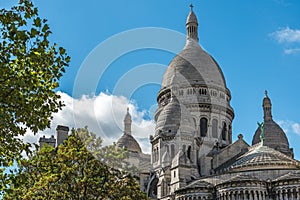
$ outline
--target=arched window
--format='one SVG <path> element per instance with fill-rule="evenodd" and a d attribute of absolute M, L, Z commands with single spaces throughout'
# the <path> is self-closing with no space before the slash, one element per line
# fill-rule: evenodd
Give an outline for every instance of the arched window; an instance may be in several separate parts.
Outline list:
<path fill-rule="evenodd" d="M 201 137 L 205 137 L 207 135 L 207 131 L 208 121 L 207 119 L 203 117 L 203 118 L 200 119 L 200 135 Z"/>
<path fill-rule="evenodd" d="M 187 152 L 187 156 L 190 161 L 191 159 L 191 146 L 188 146 Z"/>
<path fill-rule="evenodd" d="M 212 122 L 212 137 L 214 138 L 218 138 L 218 120 L 217 119 L 213 119 Z"/>
<path fill-rule="evenodd" d="M 225 122 L 223 122 L 222 129 L 222 140 L 226 140 L 227 128 L 227 126 Z"/>

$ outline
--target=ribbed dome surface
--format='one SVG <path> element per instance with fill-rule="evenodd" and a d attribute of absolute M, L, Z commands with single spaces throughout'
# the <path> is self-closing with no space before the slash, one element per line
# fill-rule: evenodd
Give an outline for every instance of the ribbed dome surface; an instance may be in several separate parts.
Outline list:
<path fill-rule="evenodd" d="M 277 123 L 272 120 L 268 121 L 265 121 L 264 124 L 264 137 L 265 137 L 264 141 L 264 145 L 279 151 L 286 154 L 289 154 L 290 150 L 289 149 L 289 143 L 287 138 L 286 135 L 282 129 Z M 261 132 L 260 128 L 258 128 L 253 136 L 252 145 L 254 145 L 260 142 L 260 138 Z"/>
<path fill-rule="evenodd" d="M 175 135 L 180 127 L 182 130 L 186 128 L 191 129 L 187 131 L 190 131 L 192 134 L 193 127 L 192 120 L 191 116 L 188 111 L 183 104 L 180 104 L 178 100 L 175 96 L 171 97 L 171 101 L 166 105 L 160 113 L 157 119 L 156 130 L 158 131 L 157 134 L 159 134 L 167 136 Z"/>
<path fill-rule="evenodd" d="M 128 151 L 133 152 L 142 153 L 142 151 L 139 144 L 138 143 L 133 136 L 125 133 L 117 142 L 117 144 L 116 142 L 117 147 L 122 148 L 126 148 Z"/>
<path fill-rule="evenodd" d="M 181 86 L 189 86 L 192 84 L 199 84 L 212 85 L 220 87 L 226 89 L 226 85 L 225 81 L 224 76 L 220 68 L 216 62 L 208 53 L 204 51 L 196 41 L 192 39 L 188 39 L 186 45 L 182 51 L 172 60 L 164 75 L 162 83 L 162 88 L 170 86 L 171 82 L 175 82 Z M 180 74 L 176 76 L 177 80 L 173 80 L 175 73 Z"/>
<path fill-rule="evenodd" d="M 251 170 L 252 166 L 254 168 L 253 169 L 258 167 L 258 166 L 262 167 L 271 168 L 276 168 L 280 167 L 283 168 L 287 168 L 287 166 L 292 166 L 295 168 L 300 168 L 300 163 L 297 161 L 291 158 L 280 152 L 266 146 L 262 146 L 261 144 L 256 144 L 258 145 L 253 146 L 249 151 L 237 159 L 237 161 L 233 163 L 230 167 L 231 170 Z"/>

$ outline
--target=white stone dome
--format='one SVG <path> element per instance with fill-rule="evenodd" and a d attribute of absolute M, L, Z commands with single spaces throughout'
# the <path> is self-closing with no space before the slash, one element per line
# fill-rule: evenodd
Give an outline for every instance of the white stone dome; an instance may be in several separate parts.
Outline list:
<path fill-rule="evenodd" d="M 216 86 L 220 88 L 227 89 L 225 79 L 223 73 L 221 69 L 215 60 L 205 51 L 201 48 L 197 41 L 191 39 L 187 39 L 186 45 L 182 51 L 177 55 L 174 58 L 169 65 L 163 77 L 162 84 L 162 88 L 168 87 L 175 82 L 180 87 L 182 86 L 187 87 L 193 84 L 198 84 Z M 174 80 L 174 77 L 177 72 L 176 80 Z"/>

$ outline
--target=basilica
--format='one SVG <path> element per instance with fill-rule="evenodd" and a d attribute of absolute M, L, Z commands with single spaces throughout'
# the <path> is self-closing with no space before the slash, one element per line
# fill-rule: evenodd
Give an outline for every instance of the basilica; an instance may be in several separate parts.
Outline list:
<path fill-rule="evenodd" d="M 219 65 L 199 44 L 198 33 L 198 22 L 192 6 L 186 21 L 186 44 L 182 51 L 174 57 L 167 68 L 162 80 L 161 88 L 157 96 L 158 107 L 155 114 L 156 127 L 150 138 L 152 149 L 151 156 L 142 153 L 140 146 L 131 133 L 131 118 L 128 111 L 124 121 L 124 133 L 117 143 L 118 147 L 126 147 L 131 154 L 130 158 L 135 165 L 141 169 L 140 183 L 142 188 L 148 195 L 150 199 L 169 200 L 263 200 L 300 199 L 300 162 L 294 159 L 293 149 L 289 147 L 289 142 L 284 131 L 272 118 L 272 103 L 266 91 L 262 104 L 264 119 L 253 136 L 252 145 L 248 144 L 240 133 L 236 141 L 232 141 L 232 122 L 234 118 L 234 110 L 230 105 L 231 93 L 226 84 L 225 78 Z"/>
<path fill-rule="evenodd" d="M 245 141 L 241 133 L 234 142 L 232 136 L 232 122 L 235 116 L 234 110 L 231 106 L 231 92 L 227 87 L 224 75 L 218 63 L 199 45 L 198 30 L 198 21 L 191 4 L 191 8 L 186 21 L 186 44 L 182 51 L 174 57 L 167 68 L 162 80 L 161 88 L 157 96 L 158 107 L 155 113 L 156 128 L 149 137 L 152 151 L 150 155 L 143 153 L 131 130 L 132 121 L 129 108 L 124 119 L 124 133 L 116 143 L 117 148 L 126 148 L 129 156 L 128 161 L 139 169 L 138 173 L 141 189 L 146 192 L 151 200 L 300 200 L 300 162 L 294 159 L 294 154 L 284 131 L 273 119 L 271 100 L 266 91 L 262 103 L 263 115 L 263 123 L 259 123 L 250 145 Z M 53 138 L 40 138 L 40 145 L 48 144 L 54 147 L 67 138 L 69 127 L 57 126 L 57 141 Z"/>

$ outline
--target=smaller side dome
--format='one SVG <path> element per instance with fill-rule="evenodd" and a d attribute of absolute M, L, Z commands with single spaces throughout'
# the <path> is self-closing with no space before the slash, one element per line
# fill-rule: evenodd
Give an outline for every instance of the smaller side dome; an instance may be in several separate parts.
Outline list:
<path fill-rule="evenodd" d="M 137 153 L 142 153 L 141 147 L 140 146 L 133 136 L 128 134 L 123 134 L 123 136 L 117 141 L 116 146 L 119 148 L 125 148 L 128 150 L 126 151 Z"/>
<path fill-rule="evenodd" d="M 132 124 L 131 116 L 129 112 L 129 108 L 127 108 L 127 112 L 124 119 L 124 133 L 121 138 L 117 141 L 116 146 L 119 148 L 126 148 L 128 152 L 142 153 L 141 147 L 140 146 L 133 136 L 132 137 L 131 130 L 131 122 Z"/>
<path fill-rule="evenodd" d="M 193 134 L 194 132 L 193 125 L 193 121 L 192 117 L 189 112 L 183 104 L 180 104 L 176 96 L 172 94 L 170 102 L 166 105 L 160 113 L 157 119 L 156 130 L 156 134 L 164 136 L 175 136 L 177 133 L 179 129 L 181 132 Z"/>
<path fill-rule="evenodd" d="M 293 157 L 293 153 L 291 149 L 289 147 L 289 143 L 287 137 L 285 133 L 282 129 L 272 118 L 272 106 L 270 98 L 269 98 L 266 90 L 265 95 L 265 96 L 263 100 L 264 122 L 263 128 L 264 132 L 264 145 L 274 149 L 291 157 Z M 257 128 L 252 140 L 252 145 L 254 145 L 258 143 L 260 143 L 261 139 L 260 140 L 261 132 L 262 132 L 260 128 Z"/>

